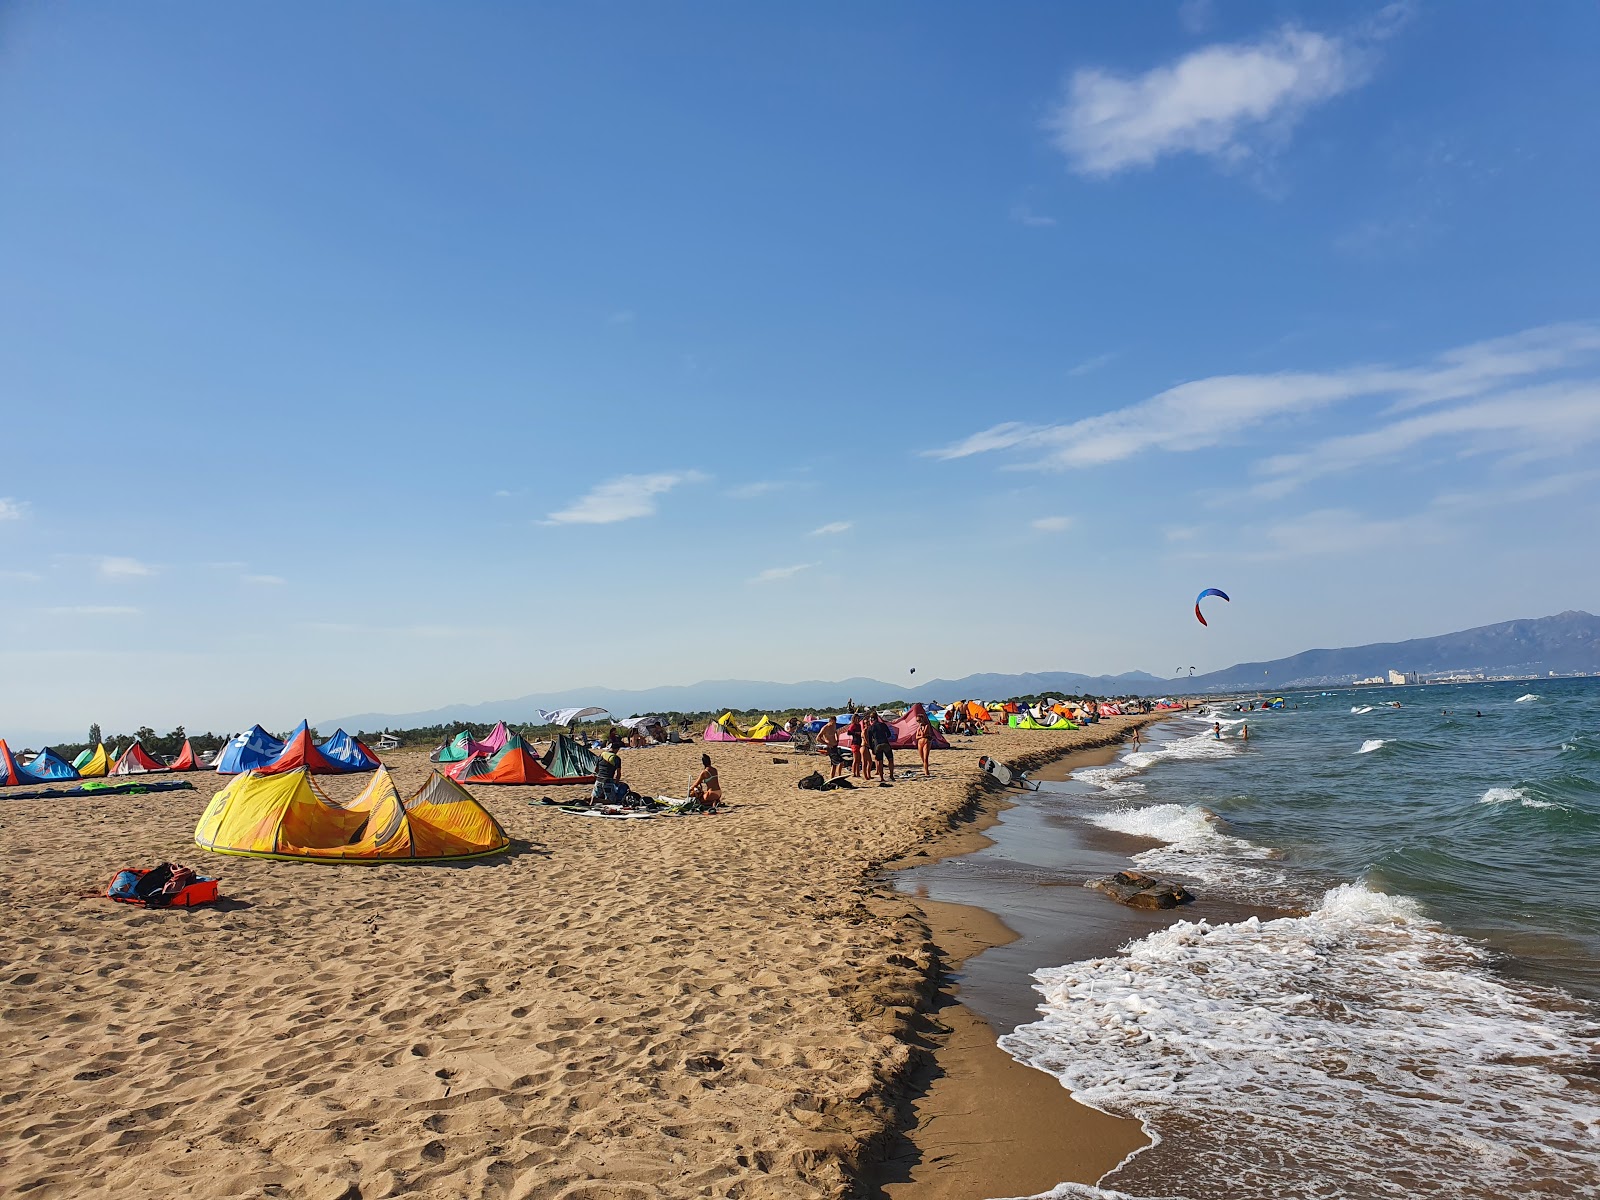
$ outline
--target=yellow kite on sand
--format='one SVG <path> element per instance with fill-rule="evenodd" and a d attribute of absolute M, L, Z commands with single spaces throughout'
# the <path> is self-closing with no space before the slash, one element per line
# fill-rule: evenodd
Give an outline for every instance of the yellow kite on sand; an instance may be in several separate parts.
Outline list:
<path fill-rule="evenodd" d="M 196 826 L 194 840 L 198 846 L 224 854 L 295 861 L 342 862 L 427 862 L 478 857 L 500 853 L 510 846 L 510 839 L 490 814 L 462 786 L 436 772 L 408 799 L 402 800 L 387 770 L 380 767 L 362 793 L 345 805 L 332 800 L 317 787 L 304 767 L 275 776 L 244 772 L 215 794 Z"/>

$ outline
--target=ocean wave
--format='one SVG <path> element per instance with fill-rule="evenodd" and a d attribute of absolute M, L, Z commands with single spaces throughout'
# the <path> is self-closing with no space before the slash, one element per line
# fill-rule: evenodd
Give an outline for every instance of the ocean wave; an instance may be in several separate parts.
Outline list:
<path fill-rule="evenodd" d="M 1263 902 L 1280 898 L 1286 877 L 1281 869 L 1252 865 L 1278 859 L 1278 852 L 1230 834 L 1223 819 L 1201 807 L 1169 803 L 1140 808 L 1122 808 L 1086 817 L 1091 824 L 1112 831 L 1159 841 L 1164 844 L 1132 855 L 1133 863 L 1150 873 L 1175 874 L 1199 881 L 1239 899 Z"/>
<path fill-rule="evenodd" d="M 1013 1057 L 1057 1076 L 1076 1098 L 1102 1111 L 1139 1118 L 1158 1142 L 1111 1173 L 1098 1188 L 1056 1189 L 1057 1196 L 1163 1195 L 1244 1200 L 1283 1196 L 1288 1179 L 1297 1195 L 1322 1197 L 1379 1191 L 1397 1196 L 1523 1196 L 1534 1179 L 1546 1194 L 1587 1194 L 1594 1186 L 1593 1145 L 1600 1132 L 1600 1088 L 1585 1074 L 1592 1050 L 1579 1014 L 1542 1007 L 1543 995 L 1513 989 L 1487 972 L 1485 952 L 1424 918 L 1415 902 L 1353 885 L 1332 888 L 1308 916 L 1220 925 L 1184 921 L 1128 945 L 1119 955 L 1036 972 L 1041 1019 L 999 1039 Z"/>
<path fill-rule="evenodd" d="M 1382 747 L 1387 743 L 1385 739 L 1369 739 L 1363 743 L 1357 754 L 1366 754 L 1374 752 Z"/>
<path fill-rule="evenodd" d="M 1226 757 L 1236 752 L 1236 747 L 1229 741 L 1216 739 L 1211 733 L 1206 732 L 1153 745 L 1127 753 L 1117 763 L 1100 767 L 1080 768 L 1071 775 L 1074 780 L 1096 787 L 1114 797 L 1123 798 L 1143 793 L 1146 787 L 1132 777 L 1163 761 L 1201 760 Z"/>
<path fill-rule="evenodd" d="M 1487 790 L 1477 803 L 1484 804 L 1497 805 L 1515 802 L 1524 807 L 1542 809 L 1557 808 L 1561 806 L 1553 802 L 1539 799 L 1531 796 L 1521 787 L 1504 788 L 1496 787 Z"/>
<path fill-rule="evenodd" d="M 1539 695 L 1531 694 L 1525 694 L 1517 698 L 1513 703 L 1523 703 L 1536 701 L 1540 699 Z"/>

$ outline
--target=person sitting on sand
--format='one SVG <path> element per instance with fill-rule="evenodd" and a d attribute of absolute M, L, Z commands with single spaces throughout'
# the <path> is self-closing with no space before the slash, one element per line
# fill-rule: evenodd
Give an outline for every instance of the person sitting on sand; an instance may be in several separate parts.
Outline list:
<path fill-rule="evenodd" d="M 703 769 L 688 791 L 689 798 L 708 808 L 717 807 L 721 802 L 722 794 L 717 770 L 713 765 L 709 754 L 703 753 L 701 757 Z"/>
<path fill-rule="evenodd" d="M 916 734 L 916 747 L 920 757 L 925 777 L 931 777 L 929 758 L 934 732 L 930 721 L 925 712 L 919 712 Z"/>
<path fill-rule="evenodd" d="M 596 759 L 595 771 L 596 779 L 592 794 L 593 799 L 600 802 L 620 802 L 626 798 L 627 788 L 621 779 L 622 768 L 620 756 L 615 749 L 606 748 Z"/>

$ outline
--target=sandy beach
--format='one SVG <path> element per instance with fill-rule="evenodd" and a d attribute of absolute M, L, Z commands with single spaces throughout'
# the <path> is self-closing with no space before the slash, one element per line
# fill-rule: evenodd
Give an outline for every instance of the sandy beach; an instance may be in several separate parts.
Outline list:
<path fill-rule="evenodd" d="M 977 755 L 1037 761 L 1123 735 L 1130 718 L 1076 731 L 1012 731 L 965 739 L 934 758 L 934 778 L 852 791 L 804 793 L 793 786 L 815 760 L 771 746 L 712 746 L 733 810 L 721 815 L 629 822 L 576 818 L 535 804 L 546 788 L 478 788 L 477 794 L 517 841 L 512 855 L 461 867 L 307 866 L 211 856 L 189 842 L 195 819 L 219 780 L 201 773 L 195 791 L 0 804 L 5 884 L 16 908 L 0 981 L 7 1086 L 0 1098 L 0 1189 L 39 1197 L 127 1190 L 174 1196 L 832 1197 L 860 1192 L 862 1166 L 887 1154 L 936 1017 L 944 960 L 921 910 L 877 879 L 880 866 L 923 848 L 982 808 Z M 194 911 L 142 911 L 91 897 L 116 868 L 173 859 L 221 876 L 228 904 Z M 695 744 L 624 753 L 627 778 L 639 791 L 681 794 L 703 748 Z M 422 752 L 399 752 L 387 760 L 402 790 L 416 786 L 429 769 Z M 353 795 L 361 780 L 336 779 L 328 790 Z"/>

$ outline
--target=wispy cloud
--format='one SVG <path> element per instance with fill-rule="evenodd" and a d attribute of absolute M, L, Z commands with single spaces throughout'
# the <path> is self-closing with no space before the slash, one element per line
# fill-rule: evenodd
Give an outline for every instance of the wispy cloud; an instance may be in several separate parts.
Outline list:
<path fill-rule="evenodd" d="M 853 528 L 853 521 L 835 521 L 823 525 L 811 531 L 809 536 L 821 536 L 841 534 Z"/>
<path fill-rule="evenodd" d="M 1111 363 L 1118 357 L 1120 352 L 1114 351 L 1095 356 L 1078 363 L 1067 371 L 1068 377 L 1083 377 L 1101 369 Z"/>
<path fill-rule="evenodd" d="M 26 514 L 30 506 L 27 502 L 10 497 L 0 497 L 0 521 L 21 520 Z"/>
<path fill-rule="evenodd" d="M 1030 523 L 1033 529 L 1043 532 L 1060 532 L 1069 528 L 1072 523 L 1072 518 L 1068 516 L 1049 516 L 1035 519 Z"/>
<path fill-rule="evenodd" d="M 760 572 L 747 582 L 758 584 L 781 581 L 789 579 L 804 571 L 818 565 L 812 562 L 790 566 L 769 568 Z"/>
<path fill-rule="evenodd" d="M 701 482 L 707 477 L 693 470 L 687 471 L 623 476 L 599 485 L 564 509 L 549 514 L 548 524 L 607 524 L 654 515 L 657 510 L 656 497 L 670 491 L 681 484 Z"/>
<path fill-rule="evenodd" d="M 19 570 L 0 570 L 0 580 L 24 583 L 36 583 L 42 581 L 42 576 L 34 572 Z"/>
<path fill-rule="evenodd" d="M 268 574 L 245 574 L 240 577 L 243 582 L 254 585 L 275 586 L 285 585 L 286 580 L 279 576 Z"/>
<path fill-rule="evenodd" d="M 1034 212 L 1030 205 L 1020 203 L 1013 206 L 1010 211 L 1010 218 L 1013 222 L 1027 227 L 1042 228 L 1053 227 L 1057 225 L 1057 221 L 1054 217 Z"/>
<path fill-rule="evenodd" d="M 1359 85 L 1366 79 L 1365 56 L 1347 39 L 1287 26 L 1254 43 L 1212 44 L 1140 75 L 1122 76 L 1097 68 L 1081 68 L 1069 79 L 1065 98 L 1045 121 L 1054 143 L 1080 173 L 1098 178 L 1149 166 L 1167 154 L 1192 153 L 1232 165 L 1257 155 L 1264 146 L 1283 141 L 1308 110 Z"/>
<path fill-rule="evenodd" d="M 115 556 L 101 557 L 99 564 L 99 573 L 106 579 L 124 579 L 154 576 L 157 572 L 156 568 L 131 557 Z"/>
<path fill-rule="evenodd" d="M 1268 421 L 1305 414 L 1334 404 L 1358 399 L 1387 400 L 1391 415 L 1458 402 L 1446 418 L 1388 429 L 1365 440 L 1334 439 L 1313 456 L 1278 456 L 1262 465 L 1263 472 L 1277 478 L 1308 474 L 1316 457 L 1332 469 L 1339 457 L 1371 458 L 1378 445 L 1393 453 L 1437 432 L 1519 428 L 1549 438 L 1559 430 L 1574 434 L 1590 428 L 1582 406 L 1594 403 L 1572 390 L 1593 385 L 1562 384 L 1557 394 L 1542 388 L 1502 394 L 1503 385 L 1578 366 L 1600 354 L 1600 321 L 1547 326 L 1454 349 L 1419 367 L 1363 366 L 1336 371 L 1220 376 L 1184 383 L 1130 406 L 1063 425 L 1000 424 L 925 454 L 943 461 L 1016 448 L 1029 451 L 1028 466 L 1052 469 L 1081 468 L 1120 461 L 1148 451 L 1188 452 L 1218 445 Z M 1497 395 L 1514 410 L 1497 415 L 1492 412 Z"/>
<path fill-rule="evenodd" d="M 137 615 L 141 610 L 135 607 L 107 605 L 72 605 L 51 607 L 44 610 L 49 613 L 61 615 L 106 616 Z"/>
<path fill-rule="evenodd" d="M 1279 498 L 1312 479 L 1396 460 L 1418 451 L 1426 442 L 1454 440 L 1467 452 L 1494 452 L 1497 456 L 1542 457 L 1572 453 L 1600 441 L 1600 381 L 1584 381 L 1513 390 L 1467 404 L 1435 409 L 1384 424 L 1366 431 L 1325 440 L 1304 451 L 1274 456 L 1259 464 L 1258 470 L 1270 477 L 1252 490 L 1262 497 Z"/>
<path fill-rule="evenodd" d="M 524 490 L 498 489 L 493 492 L 494 498 L 502 499 L 511 498 L 525 494 Z"/>
<path fill-rule="evenodd" d="M 788 481 L 762 480 L 734 486 L 728 489 L 726 494 L 731 498 L 744 499 L 750 499 L 789 488 L 794 485 Z"/>

